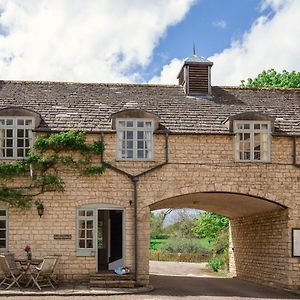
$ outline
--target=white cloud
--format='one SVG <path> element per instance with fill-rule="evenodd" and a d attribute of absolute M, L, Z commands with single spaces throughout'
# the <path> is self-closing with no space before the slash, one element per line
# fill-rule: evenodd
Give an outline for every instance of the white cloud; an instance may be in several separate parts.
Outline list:
<path fill-rule="evenodd" d="M 149 83 L 154 84 L 177 84 L 178 82 L 177 75 L 178 77 L 179 71 L 180 71 L 183 64 L 183 60 L 180 60 L 176 58 L 170 62 L 170 64 L 164 66 L 159 76 L 156 76 L 152 78 L 149 82 Z"/>
<path fill-rule="evenodd" d="M 227 27 L 227 22 L 224 20 L 219 20 L 215 21 L 212 23 L 214 27 L 217 27 L 222 29 L 226 29 Z"/>
<path fill-rule="evenodd" d="M 159 40 L 165 33 L 168 27 L 181 21 L 195 0 L 114 0 L 50 0 L 0 0 L 0 79 L 58 80 L 116 82 L 125 82 L 137 80 L 139 74 L 130 72 L 135 66 L 148 66 L 153 51 Z"/>
<path fill-rule="evenodd" d="M 279 71 L 284 69 L 300 71 L 300 61 L 299 57 L 300 49 L 300 28 L 299 24 L 300 16 L 300 0 L 262 0 L 262 6 L 265 10 L 268 6 L 274 11 L 274 15 L 270 17 L 263 15 L 256 20 L 248 32 L 244 34 L 243 38 L 232 42 L 231 47 L 224 50 L 208 58 L 215 63 L 212 69 L 212 83 L 215 85 L 239 85 L 241 80 L 254 77 L 263 70 L 273 68 Z M 172 62 L 169 66 L 164 66 L 164 70 L 168 70 L 168 77 L 171 78 L 176 78 L 179 70 Z M 155 80 L 159 83 L 159 77 Z M 173 77 L 171 72 L 173 66 Z"/>

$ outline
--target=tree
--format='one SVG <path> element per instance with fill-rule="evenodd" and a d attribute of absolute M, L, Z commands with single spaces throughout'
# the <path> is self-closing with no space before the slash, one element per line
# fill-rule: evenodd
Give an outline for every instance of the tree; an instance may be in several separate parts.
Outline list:
<path fill-rule="evenodd" d="M 150 234 L 150 238 L 153 239 L 157 239 L 161 238 L 165 236 L 165 230 L 163 226 L 164 221 L 168 214 L 169 215 L 172 211 L 174 209 L 169 209 L 165 210 L 161 210 L 158 214 L 153 214 L 155 213 L 151 212 L 150 217 L 150 230 L 151 230 Z"/>
<path fill-rule="evenodd" d="M 215 240 L 215 239 L 222 230 L 227 229 L 229 225 L 229 221 L 228 218 L 224 217 L 212 212 L 203 212 L 196 220 L 196 225 L 192 228 L 193 231 L 198 237 L 203 238 L 207 238 L 211 241 Z"/>
<path fill-rule="evenodd" d="M 270 69 L 266 71 L 264 70 L 262 73 L 258 74 L 256 78 L 252 79 L 253 78 L 248 78 L 246 83 L 244 79 L 241 82 L 241 86 L 248 87 L 264 87 L 287 88 L 300 88 L 300 72 L 296 72 L 296 71 L 289 72 L 285 70 L 282 71 L 282 73 L 277 72 L 273 69 Z"/>

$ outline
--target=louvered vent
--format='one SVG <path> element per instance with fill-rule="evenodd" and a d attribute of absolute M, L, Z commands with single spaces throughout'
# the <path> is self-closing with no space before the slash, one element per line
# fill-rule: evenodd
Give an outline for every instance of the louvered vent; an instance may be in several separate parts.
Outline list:
<path fill-rule="evenodd" d="M 183 86 L 185 91 L 186 95 L 195 96 L 200 96 L 211 95 L 211 77 L 210 75 L 211 71 L 211 67 L 213 63 L 199 56 L 193 55 L 184 61 L 184 65 L 181 70 L 178 76 L 179 84 Z"/>

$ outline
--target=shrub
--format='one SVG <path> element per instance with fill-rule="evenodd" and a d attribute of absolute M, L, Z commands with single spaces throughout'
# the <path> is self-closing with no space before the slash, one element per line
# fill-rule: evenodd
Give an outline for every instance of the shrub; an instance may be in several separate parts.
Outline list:
<path fill-rule="evenodd" d="M 201 245 L 201 240 L 197 239 L 189 239 L 183 238 L 181 239 L 170 239 L 160 246 L 160 250 L 163 251 L 173 253 L 210 253 L 210 252 L 209 248 L 208 248 L 202 244 Z"/>
<path fill-rule="evenodd" d="M 208 263 L 208 267 L 214 271 L 217 272 L 221 269 L 222 269 L 224 264 L 224 260 L 223 257 L 218 256 L 220 257 L 215 257 L 209 260 Z"/>

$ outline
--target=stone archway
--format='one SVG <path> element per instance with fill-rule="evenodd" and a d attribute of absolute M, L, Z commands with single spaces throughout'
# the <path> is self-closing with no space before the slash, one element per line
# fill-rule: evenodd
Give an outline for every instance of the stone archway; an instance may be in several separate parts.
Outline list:
<path fill-rule="evenodd" d="M 290 287 L 288 266 L 290 257 L 289 224 L 289 209 L 273 195 L 252 190 L 253 194 L 224 191 L 220 192 L 211 191 L 199 192 L 194 192 L 192 187 L 187 188 L 181 188 L 183 194 L 170 197 L 151 203 L 148 207 L 149 211 L 162 208 L 196 208 L 215 212 L 230 218 L 231 240 L 229 252 L 230 254 L 230 271 L 237 277 L 260 283 L 273 284 L 284 287 Z M 188 191 L 193 191 L 190 193 L 185 193 Z"/>

